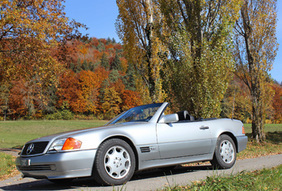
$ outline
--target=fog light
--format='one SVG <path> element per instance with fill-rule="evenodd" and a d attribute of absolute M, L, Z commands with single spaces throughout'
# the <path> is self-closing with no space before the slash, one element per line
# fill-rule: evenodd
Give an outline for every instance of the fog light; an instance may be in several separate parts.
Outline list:
<path fill-rule="evenodd" d="M 56 165 L 52 164 L 54 165 L 50 165 L 50 169 L 53 171 L 57 170 L 56 169 Z"/>

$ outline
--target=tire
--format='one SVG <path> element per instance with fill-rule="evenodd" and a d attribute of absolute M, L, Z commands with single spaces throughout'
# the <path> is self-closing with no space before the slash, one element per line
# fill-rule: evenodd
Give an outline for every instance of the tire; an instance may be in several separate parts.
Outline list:
<path fill-rule="evenodd" d="M 136 164 L 134 152 L 128 143 L 120 139 L 110 139 L 101 144 L 97 151 L 95 160 L 94 164 L 93 175 L 94 180 L 98 183 L 102 185 L 118 185 L 123 184 L 130 180 L 134 173 Z"/>
<path fill-rule="evenodd" d="M 230 136 L 223 134 L 218 138 L 215 149 L 213 158 L 211 162 L 213 168 L 220 169 L 226 169 L 230 168 L 235 164 L 236 158 L 236 147 L 234 143 L 234 142 Z"/>

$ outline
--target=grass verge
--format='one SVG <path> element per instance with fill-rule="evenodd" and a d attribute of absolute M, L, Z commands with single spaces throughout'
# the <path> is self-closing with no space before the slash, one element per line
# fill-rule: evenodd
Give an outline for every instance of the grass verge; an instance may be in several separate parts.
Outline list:
<path fill-rule="evenodd" d="M 10 177 L 12 177 L 17 174 L 19 174 L 20 173 L 16 170 L 15 163 L 15 157 L 14 157 L 11 155 L 10 155 L 3 153 L 0 152 L 0 181 L 6 179 Z"/>
<path fill-rule="evenodd" d="M 194 181 L 191 185 L 183 186 L 177 186 L 172 188 L 168 187 L 165 188 L 164 191 L 181 191 L 188 190 L 197 191 L 224 190 L 235 191 L 240 190 L 244 191 L 263 190 L 281 190 L 281 183 L 282 165 L 269 169 L 266 169 L 249 172 L 244 171 L 238 174 L 225 177 L 226 176 L 212 176 L 202 181 Z"/>

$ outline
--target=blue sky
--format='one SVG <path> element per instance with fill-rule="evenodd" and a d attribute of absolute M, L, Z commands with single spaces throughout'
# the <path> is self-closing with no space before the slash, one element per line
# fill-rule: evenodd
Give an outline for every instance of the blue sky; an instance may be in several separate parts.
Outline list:
<path fill-rule="evenodd" d="M 66 0 L 65 6 L 65 10 L 67 15 L 70 19 L 74 19 L 79 22 L 86 24 L 89 29 L 82 32 L 89 35 L 89 37 L 104 38 L 114 38 L 119 41 L 118 35 L 117 35 L 115 27 L 115 23 L 118 13 L 118 9 L 116 5 L 116 0 Z M 282 58 L 282 51 L 279 47 L 275 61 L 273 65 L 273 68 L 270 73 L 272 77 L 279 82 L 282 82 L 282 64 L 281 66 Z M 277 15 L 278 19 L 277 28 L 277 35 L 278 43 L 282 46 L 282 0 L 277 0 L 277 8 L 278 12 Z"/>

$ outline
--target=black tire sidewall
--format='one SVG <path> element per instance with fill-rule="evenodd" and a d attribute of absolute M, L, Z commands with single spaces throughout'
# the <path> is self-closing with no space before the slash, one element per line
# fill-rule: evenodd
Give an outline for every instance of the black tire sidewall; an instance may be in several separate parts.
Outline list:
<path fill-rule="evenodd" d="M 101 144 L 97 151 L 95 160 L 94 164 L 93 175 L 94 179 L 99 183 L 103 185 L 118 185 L 123 184 L 130 180 L 134 173 L 136 164 L 135 160 L 135 156 L 133 151 L 129 144 L 126 142 L 120 139 L 109 139 Z M 104 164 L 104 158 L 107 151 L 114 146 L 120 146 L 122 147 L 129 153 L 130 157 L 131 166 L 126 176 L 120 179 L 115 179 L 109 176 L 105 169 Z"/>
<path fill-rule="evenodd" d="M 211 161 L 212 165 L 216 168 L 222 169 L 226 169 L 230 168 L 235 164 L 236 160 L 236 148 L 235 144 L 233 140 L 230 136 L 224 134 L 219 137 L 217 141 L 213 160 Z M 223 141 L 225 141 L 225 140 L 229 141 L 232 145 L 234 150 L 234 158 L 232 162 L 231 163 L 227 163 L 222 160 L 220 153 L 220 146 Z"/>

